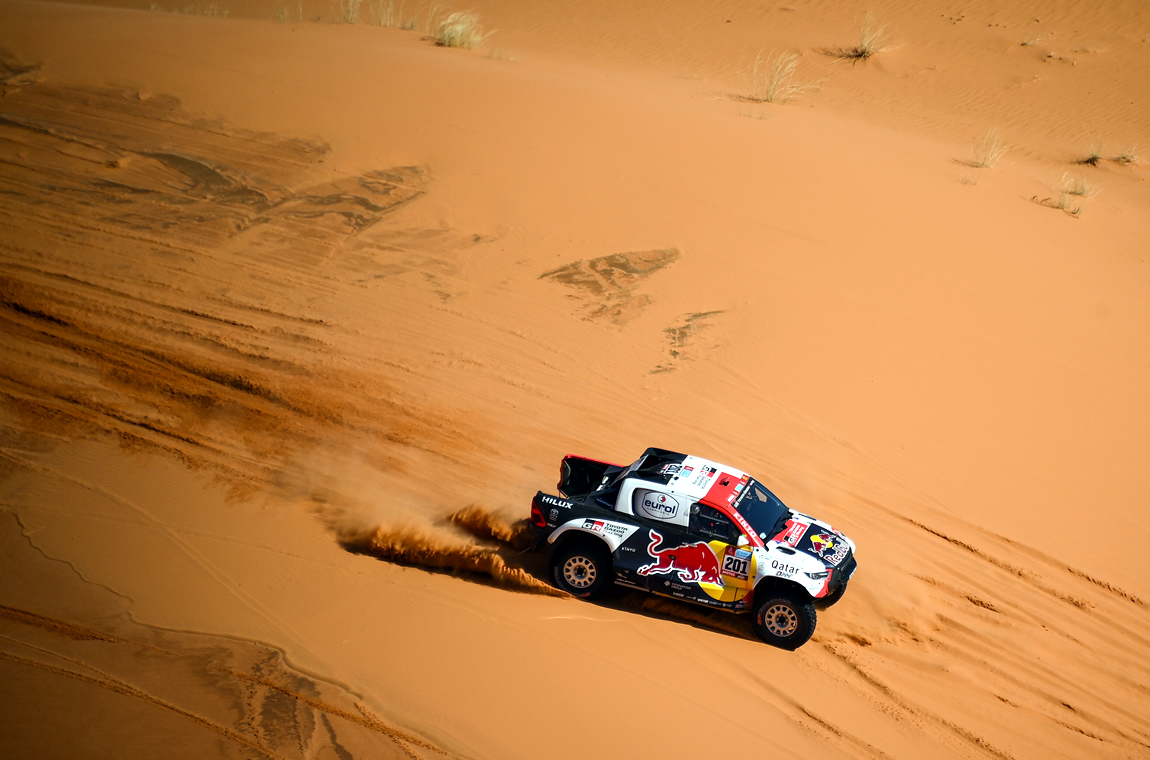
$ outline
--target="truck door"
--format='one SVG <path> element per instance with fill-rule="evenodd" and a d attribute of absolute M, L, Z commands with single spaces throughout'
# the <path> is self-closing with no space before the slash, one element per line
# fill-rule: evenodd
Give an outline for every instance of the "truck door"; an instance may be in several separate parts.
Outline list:
<path fill-rule="evenodd" d="M 645 529 L 637 535 L 643 539 L 639 545 L 637 575 L 643 579 L 646 587 L 653 592 L 685 598 L 695 598 L 691 586 L 695 563 L 690 548 L 683 545 L 685 533 L 682 528 L 671 525 L 653 525 L 646 521 Z"/>
<path fill-rule="evenodd" d="M 718 510 L 702 504 L 692 505 L 689 525 L 684 540 L 688 545 L 698 547 L 695 553 L 710 555 L 704 562 L 712 569 L 692 587 L 697 601 L 724 606 L 731 606 L 746 596 L 752 586 L 755 573 L 753 552 L 739 545 L 742 533 L 729 517 Z"/>

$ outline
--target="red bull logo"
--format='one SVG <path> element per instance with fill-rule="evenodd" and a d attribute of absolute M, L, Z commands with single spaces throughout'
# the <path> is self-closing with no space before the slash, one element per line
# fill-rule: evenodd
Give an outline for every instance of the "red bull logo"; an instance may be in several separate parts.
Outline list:
<path fill-rule="evenodd" d="M 637 569 L 640 575 L 677 573 L 680 580 L 684 582 L 703 582 L 717 584 L 721 583 L 719 562 L 714 552 L 707 543 L 701 542 L 672 547 L 663 547 L 664 537 L 655 530 L 649 530 L 651 542 L 648 547 L 648 554 L 657 561 Z"/>
<path fill-rule="evenodd" d="M 811 542 L 812 546 L 818 553 L 821 557 L 827 552 L 833 549 L 836 545 L 836 541 L 833 536 L 826 534 L 817 534 L 811 537 Z"/>

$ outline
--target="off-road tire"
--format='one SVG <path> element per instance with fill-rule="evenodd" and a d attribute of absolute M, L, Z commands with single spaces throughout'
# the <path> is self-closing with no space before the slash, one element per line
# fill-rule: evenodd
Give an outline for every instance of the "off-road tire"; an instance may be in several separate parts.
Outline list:
<path fill-rule="evenodd" d="M 816 608 L 821 609 L 829 608 L 841 600 L 847 588 L 848 583 L 844 582 L 835 592 L 824 597 L 815 600 L 815 604 Z"/>
<path fill-rule="evenodd" d="M 761 597 L 756 593 L 753 623 L 754 632 L 765 642 L 779 648 L 793 651 L 808 641 L 814 633 L 817 621 L 817 613 L 811 599 L 797 590 L 777 589 L 762 589 Z"/>
<path fill-rule="evenodd" d="M 598 546 L 591 540 L 574 540 L 566 543 L 556 549 L 551 558 L 551 576 L 556 587 L 577 597 L 591 599 L 601 597 L 614 583 L 614 573 L 610 556 L 605 547 Z"/>

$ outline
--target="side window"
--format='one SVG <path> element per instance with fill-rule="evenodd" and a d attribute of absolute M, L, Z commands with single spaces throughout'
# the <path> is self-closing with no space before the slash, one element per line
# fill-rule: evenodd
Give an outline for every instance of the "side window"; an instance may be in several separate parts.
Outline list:
<path fill-rule="evenodd" d="M 729 518 L 714 508 L 699 504 L 694 504 L 691 509 L 690 532 L 710 540 L 721 540 L 735 545 L 739 535 L 739 530 Z"/>

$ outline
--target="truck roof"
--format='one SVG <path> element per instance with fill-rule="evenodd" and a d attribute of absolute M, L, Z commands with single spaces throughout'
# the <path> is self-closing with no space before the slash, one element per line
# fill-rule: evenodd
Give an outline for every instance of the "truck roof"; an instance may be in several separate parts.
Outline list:
<path fill-rule="evenodd" d="M 696 501 L 730 503 L 749 479 L 747 474 L 736 468 L 703 458 L 650 447 L 631 470 L 628 476 L 663 484 L 671 491 Z"/>

